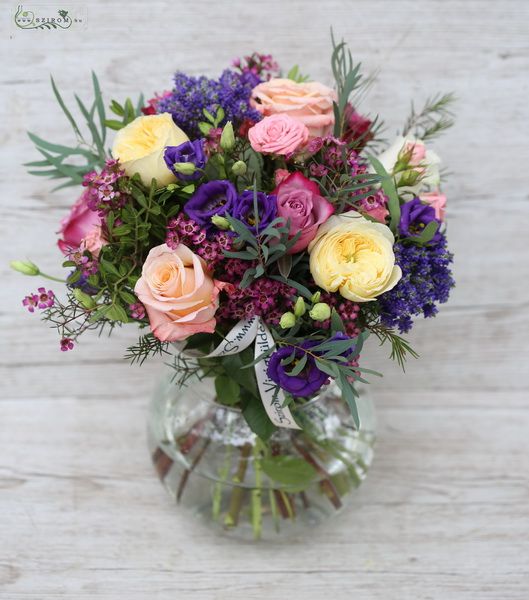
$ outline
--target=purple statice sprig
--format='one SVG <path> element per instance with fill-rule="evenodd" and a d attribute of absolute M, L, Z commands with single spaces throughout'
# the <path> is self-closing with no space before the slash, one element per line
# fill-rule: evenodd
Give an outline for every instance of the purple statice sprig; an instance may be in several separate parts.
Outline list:
<path fill-rule="evenodd" d="M 156 108 L 158 113 L 167 112 L 171 114 L 175 123 L 192 139 L 200 137 L 201 132 L 198 124 L 204 121 L 204 110 L 216 115 L 219 107 L 223 109 L 223 120 L 216 126 L 221 127 L 230 120 L 236 128 L 247 119 L 257 123 L 261 118 L 260 113 L 250 106 L 251 93 L 255 83 L 243 73 L 239 73 L 226 69 L 218 79 L 211 79 L 203 76 L 199 77 L 190 76 L 182 72 L 177 72 L 174 77 L 174 86 L 172 91 L 160 99 Z"/>
<path fill-rule="evenodd" d="M 409 331 L 413 324 L 413 317 L 417 316 L 432 317 L 438 312 L 437 305 L 447 301 L 451 290 L 455 284 L 450 267 L 453 260 L 452 254 L 448 251 L 446 237 L 440 233 L 440 239 L 435 245 L 429 245 L 405 244 L 401 242 L 397 242 L 394 247 L 395 259 L 402 271 L 402 277 L 395 287 L 378 298 L 378 304 L 381 323 L 388 327 L 396 328 L 402 333 Z"/>

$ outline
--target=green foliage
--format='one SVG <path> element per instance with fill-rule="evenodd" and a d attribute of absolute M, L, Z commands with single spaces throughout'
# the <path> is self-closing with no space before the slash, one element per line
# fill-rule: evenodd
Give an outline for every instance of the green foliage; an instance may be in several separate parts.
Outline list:
<path fill-rule="evenodd" d="M 242 409 L 242 413 L 251 430 L 263 441 L 266 442 L 277 429 L 275 425 L 271 421 L 268 416 L 264 407 L 261 399 L 251 394 L 243 393 L 242 398 L 243 405 Z"/>
<path fill-rule="evenodd" d="M 212 128 L 218 128 L 221 123 L 225 117 L 225 111 L 220 105 L 217 110 L 215 115 L 214 115 L 206 109 L 203 109 L 203 113 L 207 121 L 202 121 L 198 123 L 198 127 L 203 135 L 207 136 Z"/>
<path fill-rule="evenodd" d="M 384 192 L 388 198 L 388 208 L 390 215 L 390 228 L 393 233 L 397 233 L 400 220 L 401 211 L 400 210 L 400 201 L 394 179 L 390 174 L 388 174 L 381 162 L 375 156 L 369 156 L 369 160 L 376 172 L 381 177 L 381 185 Z"/>
<path fill-rule="evenodd" d="M 225 375 L 218 375 L 215 379 L 215 389 L 218 403 L 231 406 L 237 404 L 240 398 L 240 385 L 232 378 Z"/>
<path fill-rule="evenodd" d="M 112 99 L 109 109 L 117 116 L 121 119 L 105 119 L 105 125 L 109 128 L 115 130 L 121 129 L 130 123 L 137 117 L 142 115 L 141 109 L 144 103 L 144 97 L 141 93 L 135 107 L 130 98 L 127 98 L 123 105 Z"/>
<path fill-rule="evenodd" d="M 85 174 L 89 172 L 103 167 L 107 156 L 105 150 L 106 133 L 105 114 L 100 87 L 96 75 L 92 71 L 92 80 L 94 97 L 89 107 L 75 94 L 75 98 L 80 112 L 84 118 L 90 137 L 89 142 L 71 112 L 67 107 L 52 77 L 51 82 L 53 91 L 58 103 L 70 124 L 75 134 L 77 142 L 74 146 L 68 146 L 51 143 L 28 131 L 28 135 L 43 158 L 43 160 L 29 162 L 24 165 L 30 167 L 29 174 L 48 177 L 52 179 L 63 179 L 67 181 L 53 189 L 57 190 L 64 187 L 81 184 Z M 71 162 L 72 157 L 76 162 Z"/>
<path fill-rule="evenodd" d="M 124 358 L 133 364 L 136 363 L 142 365 L 148 357 L 159 355 L 168 354 L 168 342 L 162 342 L 155 337 L 152 333 L 148 333 L 148 334 L 140 336 L 138 342 L 128 348 Z"/>
<path fill-rule="evenodd" d="M 302 75 L 300 71 L 299 70 L 299 66 L 296 64 L 289 70 L 286 76 L 286 78 L 296 82 L 297 83 L 302 83 L 307 81 L 311 78 L 307 75 Z"/>
<path fill-rule="evenodd" d="M 317 478 L 317 473 L 313 466 L 303 459 L 294 456 L 280 455 L 275 456 L 270 456 L 261 460 L 261 465 L 263 470 L 269 478 L 283 486 L 290 488 L 289 491 L 300 491 L 307 488 Z"/>
<path fill-rule="evenodd" d="M 390 359 L 395 360 L 399 365 L 404 372 L 405 370 L 405 365 L 408 355 L 414 358 L 418 358 L 420 356 L 403 337 L 399 335 L 392 329 L 380 323 L 368 324 L 369 329 L 379 340 L 381 346 L 387 343 L 391 345 Z"/>
<path fill-rule="evenodd" d="M 345 109 L 350 97 L 353 92 L 360 87 L 362 78 L 360 71 L 361 63 L 354 65 L 351 53 L 344 41 L 337 44 L 331 29 L 331 36 L 333 48 L 333 52 L 331 58 L 331 65 L 336 85 L 338 98 L 338 102 L 333 103 L 335 119 L 334 133 L 335 137 L 340 137 L 344 131 L 344 121 Z"/>
<path fill-rule="evenodd" d="M 453 93 L 442 94 L 444 95 L 439 94 L 427 99 L 422 109 L 417 113 L 412 101 L 410 114 L 405 124 L 403 132 L 403 137 L 413 132 L 413 134 L 418 138 L 424 141 L 430 140 L 436 137 L 454 125 L 454 119 L 451 109 L 456 99 Z"/>

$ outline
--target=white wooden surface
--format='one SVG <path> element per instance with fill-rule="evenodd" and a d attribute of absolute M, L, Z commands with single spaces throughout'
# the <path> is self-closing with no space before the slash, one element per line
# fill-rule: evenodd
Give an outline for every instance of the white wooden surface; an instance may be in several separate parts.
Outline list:
<path fill-rule="evenodd" d="M 529 596 L 529 174 L 529 3 L 525 0 L 396 1 L 390 0 L 309 0 L 146 2 L 86 2 L 87 28 L 67 31 L 18 31 L 10 22 L 16 3 L 2 3 L 2 48 L 0 133 L 2 324 L 0 423 L 0 597 L 5 600 L 68 598 L 151 600 L 161 598 L 225 599 L 274 598 L 451 599 L 527 600 Z M 119 358 L 133 331 L 106 340 L 88 339 L 72 353 L 59 353 L 55 334 L 22 310 L 19 299 L 38 283 L 9 273 L 6 260 L 29 256 L 48 271 L 56 271 L 60 257 L 54 246 L 56 225 L 73 199 L 70 191 L 50 195 L 51 185 L 26 175 L 20 163 L 36 158 L 25 129 L 59 141 L 69 139 L 68 128 L 52 98 L 47 76 L 51 71 L 64 91 L 87 93 L 91 67 L 98 73 L 108 98 L 165 89 L 175 68 L 215 75 L 236 55 L 255 49 L 272 52 L 285 66 L 298 62 L 315 78 L 329 82 L 329 25 L 348 40 L 356 57 L 370 70 L 380 67 L 379 80 L 364 108 L 385 115 L 390 138 L 406 116 L 410 97 L 420 101 L 435 91 L 454 90 L 460 98 L 458 126 L 436 146 L 452 174 L 447 183 L 450 243 L 457 256 L 455 272 L 459 286 L 438 319 L 418 323 L 412 339 L 422 357 L 403 375 L 372 347 L 364 364 L 385 370 L 385 378 L 375 384 L 380 419 L 380 436 L 374 468 L 349 513 L 307 537 L 288 544 L 249 546 L 210 536 L 173 507 L 155 477 L 144 445 L 147 400 L 160 365 L 131 368 Z"/>

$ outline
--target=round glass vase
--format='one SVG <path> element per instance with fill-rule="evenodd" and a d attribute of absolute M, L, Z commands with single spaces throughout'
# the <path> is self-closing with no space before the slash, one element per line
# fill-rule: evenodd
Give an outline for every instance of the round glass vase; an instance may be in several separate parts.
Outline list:
<path fill-rule="evenodd" d="M 322 389 L 320 394 L 305 404 L 291 409 L 296 420 L 303 430 L 278 429 L 267 442 L 262 442 L 249 428 L 240 410 L 216 403 L 213 378 L 189 381 L 185 387 L 180 388 L 166 381 L 159 386 L 151 406 L 148 427 L 149 448 L 158 476 L 177 503 L 197 516 L 211 528 L 228 535 L 244 539 L 271 539 L 299 534 L 302 530 L 319 524 L 343 509 L 365 477 L 372 461 L 375 436 L 375 415 L 371 397 L 362 389 L 358 401 L 360 428 L 356 428 L 338 387 L 332 384 Z"/>

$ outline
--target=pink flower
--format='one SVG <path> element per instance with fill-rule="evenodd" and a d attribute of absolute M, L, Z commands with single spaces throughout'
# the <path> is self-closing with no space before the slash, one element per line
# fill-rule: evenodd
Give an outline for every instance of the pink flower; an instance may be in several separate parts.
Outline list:
<path fill-rule="evenodd" d="M 215 314 L 219 304 L 218 295 L 227 284 L 213 279 L 206 269 L 205 261 L 183 244 L 179 244 L 174 250 L 165 244 L 152 248 L 142 268 L 142 275 L 135 285 L 135 293 L 146 308 L 153 334 L 162 341 L 181 341 L 196 333 L 213 333 L 216 325 Z"/>
<path fill-rule="evenodd" d="M 102 233 L 102 229 L 100 225 L 95 225 L 82 240 L 80 246 L 83 251 L 88 250 L 93 256 L 97 258 L 99 254 L 102 247 L 108 244 L 108 241 L 103 237 Z"/>
<path fill-rule="evenodd" d="M 426 193 L 420 194 L 420 200 L 432 206 L 435 210 L 435 217 L 441 221 L 444 221 L 446 209 L 445 210 L 447 197 L 438 190 L 437 191 Z"/>
<path fill-rule="evenodd" d="M 327 135 L 331 130 L 334 124 L 334 118 L 333 103 L 336 99 L 336 92 L 321 83 L 315 82 L 298 83 L 289 79 L 275 78 L 260 84 L 253 89 L 251 103 L 253 107 L 265 116 L 276 114 L 287 114 L 305 124 L 309 130 L 310 138 Z"/>
<path fill-rule="evenodd" d="M 379 222 L 384 224 L 386 223 L 386 219 L 389 214 L 387 207 L 387 198 L 381 190 L 378 190 L 375 194 L 368 196 L 360 201 L 360 210 Z"/>
<path fill-rule="evenodd" d="M 309 132 L 307 128 L 303 123 L 284 114 L 277 114 L 265 118 L 248 130 L 248 137 L 252 148 L 257 152 L 266 154 L 291 155 L 307 143 L 309 136 Z"/>
<path fill-rule="evenodd" d="M 277 186 L 274 192 L 277 197 L 278 216 L 290 220 L 290 233 L 292 238 L 298 231 L 302 231 L 300 237 L 288 253 L 292 254 L 300 252 L 306 248 L 316 235 L 318 227 L 328 219 L 334 212 L 334 207 L 321 195 L 317 184 L 307 178 L 301 172 L 295 172 Z"/>
<path fill-rule="evenodd" d="M 87 189 L 71 208 L 69 215 L 61 220 L 61 227 L 60 232 L 62 239 L 58 240 L 58 245 L 63 254 L 67 255 L 72 248 L 78 248 L 85 237 L 96 227 L 101 225 L 101 218 L 97 213 L 89 209 L 87 204 L 91 191 Z"/>
<path fill-rule="evenodd" d="M 286 169 L 282 169 L 280 168 L 275 170 L 274 175 L 274 179 L 276 187 L 277 186 L 283 181 L 290 176 L 290 172 Z"/>
<path fill-rule="evenodd" d="M 409 164 L 412 166 L 419 166 L 426 157 L 426 148 L 423 142 L 417 141 L 411 142 L 409 141 L 405 143 L 403 150 L 404 153 L 410 153 Z"/>

